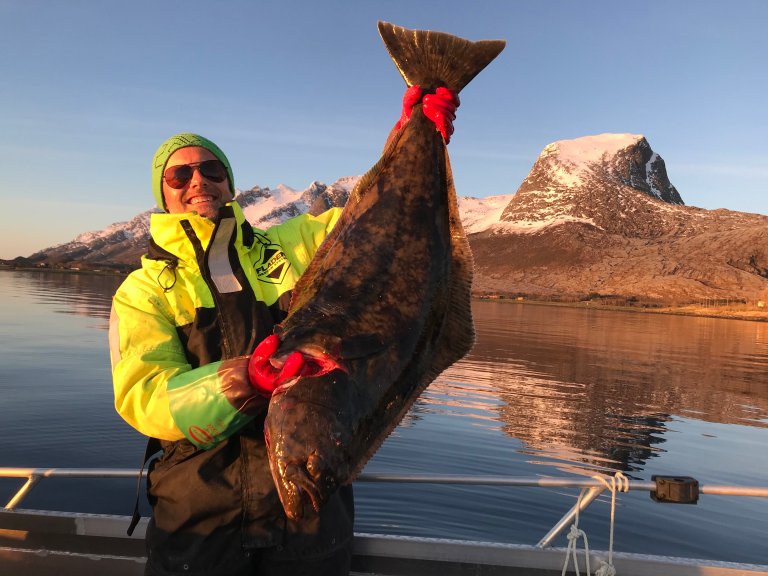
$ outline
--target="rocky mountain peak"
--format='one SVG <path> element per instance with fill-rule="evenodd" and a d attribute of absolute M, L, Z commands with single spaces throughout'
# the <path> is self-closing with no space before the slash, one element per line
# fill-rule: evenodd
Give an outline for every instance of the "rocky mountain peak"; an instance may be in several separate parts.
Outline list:
<path fill-rule="evenodd" d="M 607 231 L 627 233 L 640 226 L 643 233 L 648 233 L 650 222 L 643 220 L 643 214 L 654 212 L 647 207 L 648 200 L 681 207 L 684 203 L 679 193 L 669 180 L 663 159 L 653 150 L 644 136 L 631 134 L 602 134 L 570 140 L 557 141 L 546 146 L 534 164 L 532 169 L 501 216 L 504 231 L 513 228 L 533 231 L 552 224 L 574 221 L 592 225 Z"/>
<path fill-rule="evenodd" d="M 679 194 L 669 181 L 663 159 L 653 151 L 644 136 L 629 134 L 607 134 L 588 136 L 572 140 L 564 140 L 555 142 L 546 146 L 540 156 L 552 164 L 559 165 L 559 170 L 554 171 L 554 177 L 561 183 L 573 186 L 583 184 L 596 174 L 601 177 L 632 188 L 668 203 L 682 205 L 683 201 Z"/>

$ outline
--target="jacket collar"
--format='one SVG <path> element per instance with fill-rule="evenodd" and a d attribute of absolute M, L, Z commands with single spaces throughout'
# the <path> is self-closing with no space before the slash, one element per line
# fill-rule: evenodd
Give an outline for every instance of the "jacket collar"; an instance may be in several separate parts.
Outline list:
<path fill-rule="evenodd" d="M 170 261 L 192 262 L 196 261 L 195 248 L 189 237 L 188 230 L 195 235 L 203 251 L 207 250 L 214 235 L 217 226 L 212 220 L 199 216 L 196 212 L 171 214 L 167 213 L 154 213 L 150 215 L 150 244 L 147 256 L 151 259 Z M 247 236 L 251 229 L 245 218 L 240 205 L 233 201 L 227 204 L 221 209 L 224 213 L 222 218 L 235 218 L 236 244 L 249 246 L 252 242 L 252 236 L 244 238 L 244 232 Z"/>

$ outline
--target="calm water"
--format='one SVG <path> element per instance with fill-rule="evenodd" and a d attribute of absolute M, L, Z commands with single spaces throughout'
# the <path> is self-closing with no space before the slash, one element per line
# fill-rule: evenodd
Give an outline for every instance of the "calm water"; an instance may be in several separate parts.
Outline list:
<path fill-rule="evenodd" d="M 435 381 L 365 469 L 370 472 L 388 472 L 555 476 L 622 471 L 637 480 L 650 480 L 653 474 L 691 475 L 705 484 L 768 485 L 768 323 L 558 308 L 511 303 L 477 302 L 474 306 L 478 335 L 474 350 Z M 58 273 L 0 271 L 0 466 L 137 467 L 146 442 L 116 415 L 113 408 L 106 331 L 111 297 L 120 278 Z M 357 488 L 358 531 L 530 543 L 537 542 L 575 501 L 577 491 L 453 486 L 359 484 Z M 615 540 L 619 550 L 768 564 L 768 499 L 703 496 L 697 506 L 659 505 L 641 492 L 620 495 Z M 98 482 L 47 480 L 25 500 L 24 506 L 129 514 L 135 489 L 132 481 L 110 481 L 109 489 Z M 603 497 L 581 517 L 592 548 L 607 548 L 609 499 Z M 8 499 L 18 481 L 0 481 L 0 499 Z"/>

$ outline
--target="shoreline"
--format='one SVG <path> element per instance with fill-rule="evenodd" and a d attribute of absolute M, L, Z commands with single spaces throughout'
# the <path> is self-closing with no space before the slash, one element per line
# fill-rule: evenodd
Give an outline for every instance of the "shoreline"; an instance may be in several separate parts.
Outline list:
<path fill-rule="evenodd" d="M 122 271 L 114 269 L 104 268 L 97 268 L 93 269 L 87 268 L 73 268 L 51 267 L 23 266 L 0 264 L 0 271 L 18 271 L 29 272 L 27 271 L 46 273 L 81 274 L 99 275 L 106 276 L 127 276 L 131 271 Z"/>
<path fill-rule="evenodd" d="M 471 300 L 503 303 L 576 308 L 636 313 L 645 313 L 741 320 L 760 322 L 768 322 L 768 307 L 759 309 L 756 305 L 744 304 L 700 306 L 692 304 L 681 306 L 659 304 L 654 306 L 624 306 L 612 304 L 602 304 L 593 300 L 572 302 L 509 298 L 493 298 L 485 296 L 473 295 Z M 0 270 L 17 271 L 53 272 L 68 274 L 85 274 L 109 276 L 127 276 L 128 272 L 106 269 L 81 269 L 67 268 L 14 266 L 5 264 L 0 266 Z"/>
<path fill-rule="evenodd" d="M 768 322 L 768 309 L 746 304 L 738 304 L 722 306 L 709 306 L 687 305 L 683 306 L 661 305 L 657 307 L 625 306 L 602 304 L 591 301 L 564 302 L 523 299 L 522 300 L 473 296 L 471 300 L 515 304 L 575 308 L 635 313 L 645 313 L 700 317 L 761 322 Z"/>

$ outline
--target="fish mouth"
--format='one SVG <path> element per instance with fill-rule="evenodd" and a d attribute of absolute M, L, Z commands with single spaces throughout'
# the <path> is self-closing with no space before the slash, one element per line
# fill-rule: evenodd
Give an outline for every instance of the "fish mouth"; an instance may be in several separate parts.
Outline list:
<path fill-rule="evenodd" d="M 288 462 L 279 458 L 272 470 L 273 479 L 286 514 L 291 520 L 299 520 L 316 516 L 332 494 L 336 491 L 338 484 L 335 476 L 322 457 L 314 453 L 307 458 L 306 462 Z"/>
<path fill-rule="evenodd" d="M 308 377 L 318 377 L 323 376 L 335 370 L 348 371 L 341 363 L 339 359 L 317 349 L 305 349 L 301 348 L 282 358 L 273 359 L 273 365 L 279 367 L 281 375 L 286 375 L 278 384 L 273 394 L 284 392 L 301 378 Z"/>
<path fill-rule="evenodd" d="M 349 423 L 344 418 L 352 411 L 348 408 L 340 412 L 332 396 L 348 397 L 348 378 L 342 371 L 333 371 L 325 375 L 297 378 L 276 389 L 270 401 L 264 428 L 264 436 L 267 446 L 269 465 L 275 487 L 287 517 L 293 520 L 316 517 L 341 484 L 347 482 L 349 468 L 347 451 Z"/>

